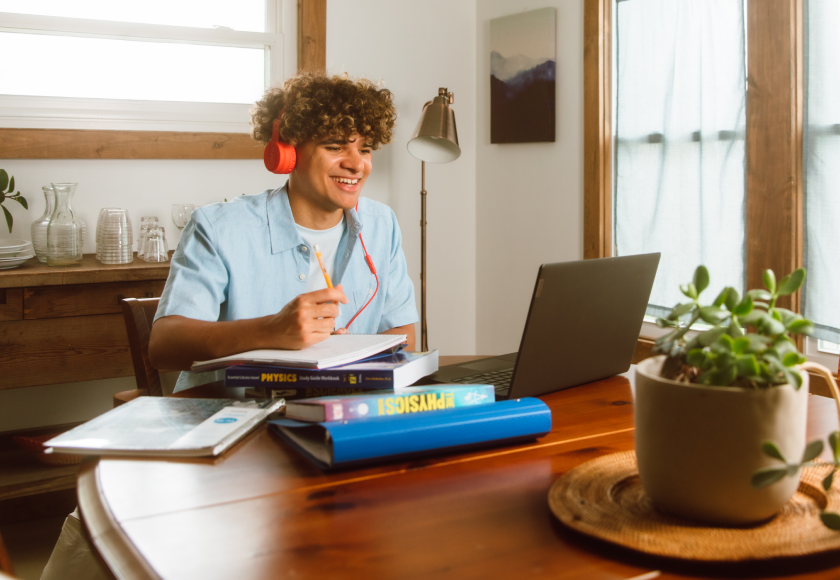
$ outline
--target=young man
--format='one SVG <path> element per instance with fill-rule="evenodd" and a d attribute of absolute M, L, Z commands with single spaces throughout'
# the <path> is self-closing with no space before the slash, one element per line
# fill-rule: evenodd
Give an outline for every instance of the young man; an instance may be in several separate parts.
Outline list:
<path fill-rule="evenodd" d="M 271 139 L 273 121 L 280 118 L 280 140 L 295 145 L 297 160 L 285 187 L 197 209 L 183 232 L 156 315 L 148 351 L 155 367 L 188 371 L 193 362 L 260 348 L 299 349 L 323 340 L 334 332 L 407 334 L 409 351 L 414 349 L 414 324 L 417 320 L 413 284 L 408 277 L 398 224 L 391 208 L 359 196 L 372 167 L 371 151 L 390 142 L 395 119 L 391 93 L 364 80 L 303 74 L 286 81 L 282 87 L 270 89 L 252 110 L 252 137 L 265 144 Z M 176 386 L 176 391 L 215 380 L 215 374 L 183 372 Z M 328 289 L 313 251 L 318 243 L 326 268 L 336 287 Z M 374 263 L 376 277 L 365 259 L 363 245 Z"/>

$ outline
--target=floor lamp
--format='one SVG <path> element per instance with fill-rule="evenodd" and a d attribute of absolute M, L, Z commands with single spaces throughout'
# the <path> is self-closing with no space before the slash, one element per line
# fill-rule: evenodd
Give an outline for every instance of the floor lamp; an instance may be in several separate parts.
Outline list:
<path fill-rule="evenodd" d="M 460 155 L 454 111 L 449 106 L 454 103 L 454 95 L 445 88 L 440 88 L 438 96 L 424 105 L 417 127 L 407 145 L 407 149 L 412 156 L 421 160 L 421 326 L 421 351 L 428 351 L 428 343 L 426 313 L 426 193 L 425 186 L 425 162 L 444 163 L 457 159 Z"/>

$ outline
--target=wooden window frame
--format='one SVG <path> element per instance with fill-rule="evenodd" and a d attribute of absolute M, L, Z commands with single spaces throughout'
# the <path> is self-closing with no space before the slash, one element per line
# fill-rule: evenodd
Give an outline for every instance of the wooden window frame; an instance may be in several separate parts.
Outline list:
<path fill-rule="evenodd" d="M 250 135 L 239 133 L 174 132 L 162 131 L 136 131 L 0 128 L 0 158 L 9 159 L 261 159 L 263 147 L 251 140 Z M 326 0 L 298 0 L 298 71 L 324 71 L 326 67 Z"/>
<path fill-rule="evenodd" d="M 748 75 L 746 137 L 746 280 L 748 288 L 762 287 L 761 277 L 764 270 L 771 267 L 780 277 L 803 265 L 803 177 L 802 156 L 804 113 L 804 0 L 746 0 Z M 612 0 L 585 0 L 584 9 L 584 259 L 607 257 L 613 254 L 612 229 L 612 171 L 611 82 Z M 801 297 L 798 293 L 779 301 L 779 305 L 800 311 Z"/>

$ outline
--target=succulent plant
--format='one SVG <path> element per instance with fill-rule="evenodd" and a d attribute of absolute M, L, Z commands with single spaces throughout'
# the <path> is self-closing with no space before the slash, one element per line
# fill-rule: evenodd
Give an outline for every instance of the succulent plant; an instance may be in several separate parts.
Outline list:
<path fill-rule="evenodd" d="M 28 206 L 27 200 L 23 197 L 19 191 L 13 194 L 15 187 L 15 181 L 13 176 L 10 177 L 5 170 L 0 169 L 0 207 L 3 211 L 10 234 L 13 227 L 13 217 L 7 208 L 1 204 L 8 199 L 14 200 L 19 203 L 27 210 Z"/>

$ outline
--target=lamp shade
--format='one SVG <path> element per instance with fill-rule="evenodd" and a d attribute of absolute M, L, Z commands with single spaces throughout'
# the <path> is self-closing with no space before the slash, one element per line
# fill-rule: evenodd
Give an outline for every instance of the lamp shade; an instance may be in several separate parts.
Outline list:
<path fill-rule="evenodd" d="M 412 136 L 407 145 L 407 149 L 411 155 L 423 161 L 435 163 L 446 163 L 456 159 L 462 154 L 459 146 L 454 112 L 450 106 L 452 95 L 445 88 L 441 88 L 437 97 L 425 104 L 420 119 Z"/>

